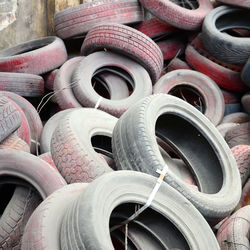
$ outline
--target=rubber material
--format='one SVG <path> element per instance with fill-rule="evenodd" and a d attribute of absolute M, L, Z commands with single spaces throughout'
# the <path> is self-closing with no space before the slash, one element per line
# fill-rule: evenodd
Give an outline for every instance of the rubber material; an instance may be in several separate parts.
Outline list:
<path fill-rule="evenodd" d="M 140 3 L 149 11 L 154 15 L 167 23 L 184 30 L 198 30 L 202 24 L 204 17 L 214 8 L 209 0 L 197 0 L 199 7 L 195 9 L 190 9 L 184 8 L 178 5 L 174 2 L 169 0 L 140 0 Z"/>
<path fill-rule="evenodd" d="M 87 35 L 82 45 L 81 50 L 82 55 L 86 56 L 96 51 L 99 51 L 105 49 L 113 51 L 129 57 L 137 62 L 143 66 L 148 72 L 151 77 L 153 84 L 157 81 L 163 68 L 163 57 L 162 53 L 160 49 L 154 41 L 144 34 L 130 27 L 120 24 L 101 24 L 92 29 Z"/>
<path fill-rule="evenodd" d="M 237 93 L 231 92 L 221 89 L 221 91 L 223 95 L 225 103 L 226 104 L 235 104 L 240 102 L 240 97 Z"/>
<path fill-rule="evenodd" d="M 152 83 L 148 74 L 144 68 L 130 59 L 110 52 L 97 52 L 84 58 L 81 62 L 77 68 L 74 73 L 73 80 L 76 83 L 73 87 L 73 91 L 76 97 L 81 104 L 86 107 L 95 107 L 96 103 L 100 101 L 98 109 L 104 110 L 114 116 L 119 117 L 130 107 L 136 102 L 142 98 L 151 94 L 152 92 Z M 91 79 L 96 70 L 106 66 L 110 66 L 117 67 L 126 71 L 133 78 L 134 82 L 134 91 L 128 98 L 120 100 L 111 100 L 103 98 L 100 100 L 101 96 L 97 94 L 92 86 Z"/>
<path fill-rule="evenodd" d="M 239 207 L 243 207 L 249 205 L 250 205 L 250 178 L 249 178 L 244 186 L 242 190 L 242 193 L 241 198 L 239 203 Z"/>
<path fill-rule="evenodd" d="M 45 88 L 49 90 L 53 90 L 54 89 L 53 85 L 54 87 L 54 81 L 57 74 L 59 70 L 60 69 L 56 69 L 52 71 L 44 75 L 43 74 Z"/>
<path fill-rule="evenodd" d="M 21 73 L 10 73 L 0 72 L 0 90 L 3 91 L 8 91 L 13 92 L 19 95 L 27 97 L 36 97 L 40 96 L 44 94 L 44 81 L 42 77 L 36 75 Z"/>
<path fill-rule="evenodd" d="M 211 11 L 206 17 L 203 23 L 202 30 L 202 35 L 201 35 L 204 47 L 208 52 L 216 58 L 227 63 L 237 65 L 244 65 L 250 56 L 250 37 L 235 37 L 223 32 L 223 31 L 233 29 L 246 29 L 250 30 L 249 10 L 245 10 L 241 8 L 236 8 L 228 6 L 221 6 Z"/>
<path fill-rule="evenodd" d="M 72 249 L 86 249 L 90 250 L 103 249 L 114 249 L 110 236 L 109 223 L 112 218 L 112 210 L 118 209 L 119 204 L 130 205 L 134 208 L 136 204 L 145 204 L 156 182 L 156 178 L 148 175 L 131 171 L 118 171 L 101 176 L 87 187 L 74 202 L 64 218 L 62 223 L 60 236 L 61 240 L 61 250 Z M 169 222 L 168 224 L 172 229 L 170 240 L 168 242 L 168 248 L 171 249 L 177 248 L 182 249 L 187 246 L 187 241 L 190 249 L 219 249 L 216 239 L 207 223 L 198 211 L 194 207 L 194 206 L 175 190 L 164 183 L 163 182 L 149 209 L 163 216 Z M 178 240 L 174 239 L 176 234 L 180 235 L 182 238 Z"/>
<path fill-rule="evenodd" d="M 244 123 L 237 125 L 239 126 L 234 127 L 226 133 L 225 139 L 229 146 L 231 148 L 238 145 L 250 145 L 250 122 L 246 122 Z"/>
<path fill-rule="evenodd" d="M 188 69 L 186 70 L 190 69 L 191 71 L 191 68 L 186 62 L 181 60 L 182 59 L 177 58 L 173 58 L 175 59 L 172 59 L 170 63 L 168 64 L 167 68 L 167 72 L 170 72 L 174 70 L 183 69 Z"/>
<path fill-rule="evenodd" d="M 56 170 L 47 163 L 32 155 L 24 152 L 13 150 L 8 149 L 0 150 L 0 176 L 5 176 L 5 175 L 17 177 L 23 179 L 31 184 L 39 193 L 43 199 L 44 199 L 53 192 L 58 189 L 66 185 L 65 181 Z"/>
<path fill-rule="evenodd" d="M 221 87 L 227 90 L 232 91 L 241 92 L 245 92 L 247 89 L 246 85 L 241 81 L 240 74 L 241 68 L 233 65 L 229 65 L 221 62 L 212 57 L 205 51 L 201 42 L 201 38 L 198 35 L 192 42 L 192 43 L 187 46 L 185 53 L 187 62 L 191 67 L 200 72 L 208 76 L 212 79 Z"/>
<path fill-rule="evenodd" d="M 250 116 L 247 114 L 243 112 L 237 112 L 232 114 L 231 114 L 224 117 L 221 123 L 221 124 L 226 123 L 239 123 L 237 124 L 244 123 L 250 121 Z"/>
<path fill-rule="evenodd" d="M 193 91 L 197 92 L 197 95 L 203 100 L 205 110 L 202 112 L 214 125 L 218 125 L 221 121 L 224 115 L 225 107 L 223 96 L 220 90 L 214 81 L 205 75 L 201 73 L 191 70 L 187 70 L 179 69 L 181 70 L 176 70 L 169 73 L 160 78 L 154 86 L 153 91 L 154 94 L 160 93 L 171 94 L 171 91 L 178 88 L 184 87 Z"/>
<path fill-rule="evenodd" d="M 38 156 L 38 157 L 46 162 L 51 165 L 51 166 L 57 170 L 56 166 L 55 165 L 50 152 L 48 152 L 43 154 L 42 154 Z"/>
<path fill-rule="evenodd" d="M 250 115 L 250 92 L 247 93 L 242 97 L 241 102 L 246 112 Z"/>
<path fill-rule="evenodd" d="M 82 183 L 75 183 L 63 187 L 56 191 L 44 200 L 38 207 L 32 215 L 25 229 L 24 235 L 22 239 L 22 250 L 47 249 L 60 250 L 60 229 L 61 223 L 64 217 L 67 210 L 72 204 L 79 196 L 84 190 L 88 184 Z M 67 199 L 64 198 L 67 197 Z"/>
<path fill-rule="evenodd" d="M 250 206 L 245 206 L 236 212 L 226 220 L 224 222 L 220 227 L 217 233 L 217 239 L 219 243 L 220 247 L 221 250 L 225 250 L 230 249 L 234 250 L 239 249 L 248 249 L 250 248 L 249 239 L 249 230 L 250 210 Z"/>
<path fill-rule="evenodd" d="M 13 72 L 24 73 L 37 74 L 37 75 L 46 73 L 62 65 L 66 61 L 67 57 L 67 52 L 65 46 L 63 42 L 60 38 L 56 37 L 45 37 L 34 40 L 22 43 L 13 47 L 0 51 L 0 67 L 2 72 Z"/>
<path fill-rule="evenodd" d="M 218 0 L 219 2 L 230 5 L 241 7 L 248 8 L 250 9 L 250 1 L 248 0 L 241 0 L 237 1 L 233 0 Z"/>
<path fill-rule="evenodd" d="M 244 83 L 249 87 L 250 87 L 250 58 L 249 58 L 244 67 L 242 70 L 241 74 L 241 78 Z"/>
<path fill-rule="evenodd" d="M 143 11 L 137 0 L 98 0 L 98 1 L 81 4 L 77 6 L 70 8 L 66 9 L 55 14 L 54 20 L 55 28 L 57 35 L 63 39 L 68 38 L 75 36 L 80 36 L 84 35 L 95 26 L 98 24 L 105 22 L 119 23 L 128 24 L 143 21 Z"/>
<path fill-rule="evenodd" d="M 18 112 L 14 105 L 9 101 L 7 97 L 1 96 L 0 97 L 0 142 L 2 142 L 4 140 L 15 131 L 20 127 L 22 120 L 21 121 L 21 116 Z"/>
<path fill-rule="evenodd" d="M 155 135 L 159 137 L 174 149 L 180 158 L 185 162 L 189 169 L 193 174 L 198 187 L 197 191 L 178 178 L 170 171 L 169 171 L 164 180 L 194 204 L 207 220 L 212 221 L 222 218 L 230 214 L 237 205 L 240 198 L 241 190 L 241 182 L 239 173 L 236 162 L 229 148 L 223 138 L 209 120 L 197 110 L 189 104 L 173 96 L 164 94 L 158 94 L 145 98 L 138 102 L 119 119 L 114 129 L 112 139 L 112 149 L 117 168 L 144 172 L 152 175 L 157 176 L 156 170 L 161 169 L 165 166 L 165 162 L 160 153 L 156 140 Z M 185 127 L 185 133 L 182 132 Z M 199 151 L 199 154 L 193 153 Z"/>
<path fill-rule="evenodd" d="M 111 137 L 113 129 L 117 121 L 116 118 L 102 111 L 94 109 L 84 108 L 80 109 L 77 109 L 67 114 L 61 121 L 59 125 L 54 132 L 51 141 L 51 152 L 53 160 L 60 173 L 68 183 L 81 182 L 90 182 L 92 181 L 101 175 L 112 170 L 105 161 L 102 160 L 94 149 L 91 140 L 95 135 Z"/>
<path fill-rule="evenodd" d="M 222 136 L 225 138 L 226 133 L 232 128 L 240 124 L 237 123 L 229 122 L 227 123 L 222 123 L 216 127 Z"/>
<path fill-rule="evenodd" d="M 30 152 L 30 148 L 26 142 L 17 136 L 17 133 L 13 133 L 5 139 L 0 145 L 0 149 L 11 149 L 23 151 L 28 153 Z"/>

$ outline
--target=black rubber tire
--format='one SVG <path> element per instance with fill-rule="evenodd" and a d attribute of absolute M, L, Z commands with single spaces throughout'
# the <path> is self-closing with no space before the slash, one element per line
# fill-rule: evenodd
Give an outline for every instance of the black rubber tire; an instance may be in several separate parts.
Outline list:
<path fill-rule="evenodd" d="M 185 87 L 188 89 L 194 90 L 197 94 L 202 99 L 204 103 L 205 109 L 203 113 L 214 125 L 218 125 L 221 121 L 224 115 L 225 109 L 225 105 L 223 96 L 221 91 L 215 82 L 211 79 L 202 73 L 191 70 L 179 69 L 181 70 L 176 70 L 166 74 L 160 78 L 153 88 L 153 93 L 155 94 L 160 93 L 171 94 L 171 91 L 179 87 Z"/>
<path fill-rule="evenodd" d="M 245 65 L 243 69 L 242 68 L 241 77 L 242 81 L 246 84 L 246 86 L 250 87 L 250 58 L 249 58 Z"/>
<path fill-rule="evenodd" d="M 51 141 L 51 152 L 53 160 L 60 173 L 68 183 L 81 182 L 90 182 L 92 181 L 104 173 L 112 171 L 107 162 L 100 158 L 92 145 L 91 138 L 96 135 L 100 135 L 110 137 L 112 136 L 113 129 L 117 121 L 116 118 L 102 111 L 96 109 L 80 108 L 73 111 L 67 114 L 54 131 Z M 111 145 L 109 145 L 110 149 L 111 152 Z"/>
<path fill-rule="evenodd" d="M 95 107 L 96 103 L 99 101 L 101 96 L 94 90 L 91 80 L 96 70 L 104 67 L 111 66 L 120 68 L 124 70 L 130 74 L 134 81 L 134 90 L 132 94 L 127 98 L 120 100 L 111 100 L 104 98 L 102 98 L 98 108 L 107 112 L 114 116 L 119 117 L 130 107 L 134 105 L 134 103 L 146 96 L 150 95 L 152 92 L 152 83 L 150 77 L 148 73 L 142 66 L 135 62 L 130 59 L 120 55 L 115 54 L 111 52 L 96 52 L 84 58 L 78 66 L 73 75 L 73 80 L 75 84 L 73 87 L 73 91 L 76 97 L 81 104 L 85 107 Z"/>
<path fill-rule="evenodd" d="M 98 24 L 105 22 L 122 23 L 126 24 L 139 22 L 143 20 L 143 10 L 137 0 L 97 0 L 99 1 L 90 2 L 83 4 L 66 9 L 57 13 L 54 18 L 55 29 L 58 36 L 64 39 L 76 36 L 84 36 L 87 32 Z"/>
<path fill-rule="evenodd" d="M 60 244 L 60 229 L 61 223 L 64 217 L 67 210 L 78 197 L 84 190 L 88 184 L 84 183 L 75 183 L 63 187 L 56 191 L 48 197 L 39 205 L 30 218 L 25 229 L 24 234 L 22 240 L 22 250 L 48 249 L 59 250 L 61 249 Z M 64 198 L 67 197 L 67 199 Z"/>
<path fill-rule="evenodd" d="M 63 220 L 61 228 L 61 250 L 78 249 L 86 249 L 90 250 L 103 249 L 107 250 L 114 249 L 110 236 L 109 225 L 112 211 L 121 204 L 145 204 L 153 188 L 156 183 L 157 179 L 149 175 L 132 171 L 119 171 L 107 174 L 100 177 L 88 186 L 75 202 L 71 206 Z M 168 220 L 173 229 L 170 234 L 168 245 L 169 249 L 185 249 L 187 242 L 191 249 L 212 249 L 214 250 L 219 249 L 215 236 L 205 220 L 192 204 L 175 190 L 165 183 L 162 184 L 151 204 L 148 210 L 152 210 L 160 214 Z M 181 239 L 174 240 L 176 234 L 181 235 Z"/>
<path fill-rule="evenodd" d="M 31 215 L 41 201 L 41 199 L 37 192 L 35 192 L 32 188 L 28 188 L 19 186 L 17 186 L 14 192 L 12 197 L 4 211 L 5 212 L 1 215 L 0 224 L 0 248 L 5 250 L 10 249 L 21 249 L 21 240 L 24 230 L 25 226 L 29 219 Z"/>
<path fill-rule="evenodd" d="M 9 101 L 7 97 L 1 96 L 0 97 L 0 142 L 2 142 L 4 140 L 15 131 L 20 127 L 22 121 L 21 116 L 13 104 Z"/>
<path fill-rule="evenodd" d="M 51 151 L 50 148 L 51 139 L 54 132 L 56 128 L 60 123 L 63 118 L 69 113 L 75 109 L 68 109 L 58 112 L 49 119 L 45 124 L 41 135 L 40 142 L 40 149 L 41 153 L 46 153 Z"/>
<path fill-rule="evenodd" d="M 0 72 L 0 90 L 3 91 L 8 91 L 13 92 L 19 95 L 27 97 L 36 97 L 40 96 L 44 94 L 44 81 L 42 77 L 37 75 L 21 73 L 12 73 Z"/>
<path fill-rule="evenodd" d="M 177 152 L 179 157 L 184 161 L 193 174 L 199 190 L 195 190 L 175 176 L 170 170 L 164 180 L 194 204 L 207 220 L 212 221 L 223 218 L 230 214 L 237 205 L 240 198 L 241 190 L 241 182 L 239 173 L 236 162 L 231 151 L 223 138 L 211 122 L 195 108 L 184 101 L 170 95 L 162 94 L 158 94 L 145 98 L 138 102 L 119 119 L 113 131 L 112 144 L 113 155 L 118 169 L 136 170 L 157 176 L 156 169 L 162 169 L 166 165 L 158 147 L 155 135 L 156 135 L 168 144 Z"/>
<path fill-rule="evenodd" d="M 0 67 L 2 72 L 8 72 L 27 73 L 40 75 L 48 72 L 59 67 L 66 61 L 67 57 L 67 52 L 64 43 L 60 38 L 53 36 L 49 37 L 45 37 L 30 41 L 25 42 L 9 48 L 0 51 Z"/>
<path fill-rule="evenodd" d="M 250 38 L 244 37 L 236 37 L 223 33 L 224 30 L 237 28 L 242 29 L 250 29 L 250 20 L 249 16 L 250 14 L 249 10 L 239 8 L 235 8 L 227 6 L 221 6 L 211 11 L 206 17 L 203 23 L 202 32 L 202 38 L 203 44 L 207 51 L 213 56 L 219 60 L 230 64 L 237 65 L 244 65 L 250 56 Z"/>
<path fill-rule="evenodd" d="M 243 107 L 250 117 L 250 92 L 247 92 L 246 94 L 242 96 L 241 101 Z"/>
<path fill-rule="evenodd" d="M 43 199 L 44 199 L 53 192 L 58 189 L 66 185 L 65 181 L 59 173 L 52 167 L 47 163 L 37 157 L 25 152 L 15 150 L 7 149 L 2 149 L 0 152 L 0 175 L 1 177 L 5 176 L 16 177 L 23 179 L 31 184 L 39 193 Z"/>

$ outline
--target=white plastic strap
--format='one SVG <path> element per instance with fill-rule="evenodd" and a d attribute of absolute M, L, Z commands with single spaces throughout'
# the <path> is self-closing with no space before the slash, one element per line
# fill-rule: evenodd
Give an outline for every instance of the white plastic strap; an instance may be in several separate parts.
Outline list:
<path fill-rule="evenodd" d="M 160 174 L 154 187 L 145 205 L 143 206 L 126 220 L 119 224 L 119 225 L 114 226 L 110 229 L 110 233 L 111 232 L 124 225 L 129 223 L 129 222 L 133 220 L 137 217 L 146 209 L 150 206 L 155 197 L 155 196 L 159 189 L 168 170 L 168 166 L 166 164 L 165 167 L 161 170 L 157 169 L 156 171 L 159 175 Z"/>
<path fill-rule="evenodd" d="M 98 109 L 99 106 L 103 98 L 104 97 L 100 97 L 97 101 L 97 102 L 94 108 L 97 109 Z"/>

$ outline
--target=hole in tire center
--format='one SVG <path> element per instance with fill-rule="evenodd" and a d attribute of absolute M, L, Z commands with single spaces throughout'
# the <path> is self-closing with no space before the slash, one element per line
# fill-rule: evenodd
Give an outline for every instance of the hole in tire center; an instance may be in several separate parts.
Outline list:
<path fill-rule="evenodd" d="M 16 188 L 16 185 L 12 184 L 0 184 L 1 199 L 0 208 L 0 219 L 2 215 L 3 215 L 4 211 L 5 210 L 13 195 Z"/>
<path fill-rule="evenodd" d="M 178 155 L 185 163 L 194 178 L 199 190 L 204 193 L 211 194 L 216 193 L 222 188 L 223 180 L 223 175 L 221 166 L 216 152 L 210 144 L 209 141 L 208 135 L 204 136 L 197 127 L 193 121 L 189 121 L 178 115 L 180 114 L 166 113 L 163 114 L 157 119 L 155 127 L 155 132 L 156 136 L 169 145 L 173 149 L 174 153 Z"/>
<path fill-rule="evenodd" d="M 197 0 L 169 0 L 172 2 L 176 4 L 177 5 L 190 10 L 199 8 L 199 4 Z"/>
<path fill-rule="evenodd" d="M 155 249 L 190 249 L 188 243 L 183 235 L 169 218 L 168 218 L 149 207 L 143 212 L 133 221 L 129 222 L 128 227 L 128 244 L 130 239 L 133 243 L 133 228 L 138 232 L 139 230 L 139 235 L 144 239 L 143 235 L 147 234 L 155 247 Z M 121 223 L 135 213 L 142 205 L 134 203 L 128 203 L 117 206 L 112 212 L 110 218 L 110 228 Z M 125 242 L 125 225 L 115 230 L 110 233 L 111 239 L 114 235 L 118 231 L 123 234 L 123 239 Z"/>
<path fill-rule="evenodd" d="M 201 112 L 204 114 L 206 111 L 206 107 L 204 99 L 199 91 L 198 91 L 194 88 L 184 84 L 181 84 L 171 89 L 168 94 L 175 96 L 187 102 L 196 108 Z"/>

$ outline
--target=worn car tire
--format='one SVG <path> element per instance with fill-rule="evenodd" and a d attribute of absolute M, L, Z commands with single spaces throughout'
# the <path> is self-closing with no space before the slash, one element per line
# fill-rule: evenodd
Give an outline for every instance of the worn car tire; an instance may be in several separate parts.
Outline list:
<path fill-rule="evenodd" d="M 120 205 L 131 205 L 134 210 L 136 204 L 145 204 L 153 188 L 156 183 L 157 179 L 149 175 L 132 171 L 118 171 L 112 173 L 106 174 L 100 177 L 88 186 L 73 203 L 67 212 L 63 220 L 61 228 L 61 246 L 62 250 L 71 249 L 86 249 L 90 250 L 103 249 L 114 249 L 110 236 L 109 223 L 112 218 L 112 211 Z M 175 190 L 163 182 L 148 209 L 152 210 L 165 217 L 173 229 L 169 229 L 171 237 L 168 243 L 168 249 L 184 249 L 187 245 L 192 249 L 219 249 L 218 244 L 212 231 L 200 213 L 195 209 L 193 205 Z M 182 238 L 175 239 L 176 234 Z"/>
<path fill-rule="evenodd" d="M 250 92 L 247 93 L 242 97 L 241 102 L 246 112 L 250 115 Z"/>
<path fill-rule="evenodd" d="M 54 88 L 54 82 L 57 74 L 59 70 L 60 69 L 56 69 L 44 75 L 43 76 L 44 80 L 44 84 L 45 88 L 49 90 L 53 90 Z"/>
<path fill-rule="evenodd" d="M 191 67 L 184 61 L 178 58 L 174 58 L 174 60 L 173 58 L 169 64 L 168 64 L 167 68 L 167 72 L 170 72 L 175 70 L 184 69 L 191 70 Z"/>
<path fill-rule="evenodd" d="M 250 1 L 248 0 L 241 0 L 237 1 L 233 0 L 218 0 L 218 2 L 219 2 L 230 5 L 241 7 L 245 8 L 249 8 L 250 10 Z"/>
<path fill-rule="evenodd" d="M 242 70 L 241 74 L 241 78 L 244 83 L 249 87 L 250 87 L 250 58 L 249 58 L 244 67 Z"/>
<path fill-rule="evenodd" d="M 225 116 L 222 121 L 221 124 L 228 123 L 237 123 L 239 124 L 244 123 L 250 121 L 250 116 L 247 114 L 243 112 L 235 112 L 237 113 L 233 113 Z"/>
<path fill-rule="evenodd" d="M 232 36 L 228 34 L 223 32 L 224 31 L 230 29 L 249 29 L 250 26 L 249 11 L 241 8 L 236 8 L 228 6 L 220 6 L 211 11 L 206 17 L 203 23 L 202 31 L 202 35 L 201 35 L 204 47 L 211 55 L 220 60 L 227 63 L 235 65 L 244 65 L 250 56 L 250 38 L 246 37 L 240 37 Z"/>
<path fill-rule="evenodd" d="M 237 123 L 230 122 L 226 123 L 222 123 L 216 127 L 220 133 L 223 137 L 224 139 L 226 134 L 226 133 L 232 128 L 235 126 L 240 125 Z"/>
<path fill-rule="evenodd" d="M 24 73 L 37 74 L 37 75 L 46 73 L 62 65 L 66 61 L 67 57 L 67 52 L 65 46 L 63 42 L 60 38 L 56 37 L 45 37 L 34 40 L 22 43 L 12 47 L 0 51 L 0 67 L 2 72 L 13 72 Z"/>
<path fill-rule="evenodd" d="M 224 115 L 225 108 L 224 99 L 222 94 L 219 88 L 214 81 L 202 73 L 191 70 L 187 70 L 179 69 L 181 70 L 176 70 L 166 74 L 157 81 L 153 88 L 153 93 L 155 94 L 160 93 L 171 94 L 171 91 L 178 88 L 184 87 L 193 91 L 201 98 L 205 107 L 203 113 L 214 125 L 218 125 L 221 121 Z"/>
<path fill-rule="evenodd" d="M 179 157 L 185 162 L 190 170 L 194 175 L 199 191 L 191 188 L 191 186 L 178 179 L 170 170 L 164 180 L 194 204 L 197 209 L 201 212 L 206 219 L 212 221 L 223 218 L 231 213 L 236 206 L 240 198 L 241 190 L 241 182 L 238 168 L 231 151 L 222 137 L 212 123 L 194 107 L 184 101 L 170 95 L 162 94 L 158 94 L 145 98 L 138 102 L 119 119 L 113 131 L 112 144 L 113 153 L 117 168 L 144 172 L 152 175 L 157 176 L 157 169 L 163 169 L 165 162 L 159 151 L 155 135 L 161 138 L 177 152 Z M 182 132 L 185 127 L 185 133 Z M 199 154 L 193 153 L 199 151 Z M 182 137 L 178 136 L 182 133 Z"/>
<path fill-rule="evenodd" d="M 81 108 L 68 113 L 54 131 L 51 141 L 51 152 L 53 160 L 58 170 L 68 183 L 81 182 L 90 182 L 92 181 L 101 175 L 112 170 L 108 165 L 107 162 L 100 158 L 94 149 L 91 140 L 95 135 L 111 137 L 112 136 L 112 132 L 117 120 L 116 118 L 102 111 L 94 109 L 85 108 Z M 107 145 L 109 146 L 111 151 L 111 145 Z"/>

